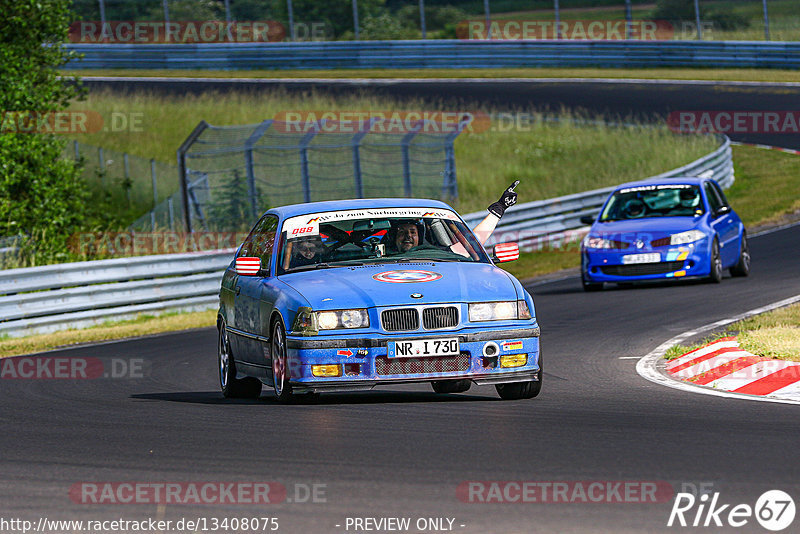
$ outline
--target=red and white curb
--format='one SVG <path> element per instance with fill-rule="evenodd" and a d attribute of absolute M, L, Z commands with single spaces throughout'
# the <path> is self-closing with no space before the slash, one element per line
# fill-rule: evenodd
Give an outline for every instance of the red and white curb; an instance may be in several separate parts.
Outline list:
<path fill-rule="evenodd" d="M 800 150 L 790 149 L 771 145 L 761 144 L 747 143 L 741 142 L 731 141 L 730 145 L 737 146 L 746 146 L 758 148 L 762 149 L 773 150 L 796 155 L 800 155 Z"/>
<path fill-rule="evenodd" d="M 741 349 L 735 337 L 726 337 L 689 352 L 668 362 L 665 369 L 673 378 L 697 385 L 737 393 L 788 399 L 800 400 L 800 363 L 761 357 Z"/>
<path fill-rule="evenodd" d="M 739 349 L 732 338 L 720 340 L 723 345 L 708 349 L 710 345 L 684 355 L 679 359 L 668 362 L 662 358 L 668 349 L 702 333 L 714 330 L 749 317 L 800 302 L 800 294 L 774 303 L 685 332 L 668 340 L 637 361 L 636 370 L 639 375 L 652 382 L 668 387 L 701 394 L 758 401 L 800 405 L 800 386 L 795 382 L 781 384 L 780 380 L 795 372 L 800 380 L 800 369 L 794 368 L 797 363 L 777 360 L 769 360 L 775 368 L 769 367 L 763 362 L 752 360 L 743 360 L 736 364 L 732 372 L 739 372 L 735 376 L 731 373 L 716 375 L 727 371 L 729 367 L 722 367 L 714 375 L 706 374 L 726 363 L 753 356 Z M 768 390 L 770 381 L 759 382 L 759 380 L 776 373 L 781 373 L 769 380 L 779 380 L 774 385 L 781 386 L 768 393 L 753 393 L 759 389 Z M 770 373 L 756 376 L 751 381 L 741 370 L 760 365 L 751 370 L 764 369 L 761 373 Z M 706 385 L 684 380 L 697 376 L 699 381 L 704 375 L 711 380 Z M 703 362 L 699 361 L 680 369 L 680 365 L 707 356 L 704 371 L 700 371 Z M 742 382 L 731 382 L 730 380 L 742 378 Z M 726 385 L 731 389 L 722 389 L 721 385 Z M 717 387 L 710 386 L 717 380 Z M 750 364 L 740 368 L 741 364 Z M 703 349 L 708 351 L 700 354 Z M 689 359 L 681 360 L 692 355 Z"/>

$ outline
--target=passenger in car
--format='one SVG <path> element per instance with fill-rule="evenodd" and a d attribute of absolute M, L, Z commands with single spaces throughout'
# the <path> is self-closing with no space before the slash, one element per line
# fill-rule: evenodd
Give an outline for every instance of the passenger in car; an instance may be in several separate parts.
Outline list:
<path fill-rule="evenodd" d="M 301 239 L 294 243 L 292 261 L 289 268 L 292 268 L 316 264 L 323 261 L 321 258 L 325 248 L 321 240 L 318 236 Z"/>

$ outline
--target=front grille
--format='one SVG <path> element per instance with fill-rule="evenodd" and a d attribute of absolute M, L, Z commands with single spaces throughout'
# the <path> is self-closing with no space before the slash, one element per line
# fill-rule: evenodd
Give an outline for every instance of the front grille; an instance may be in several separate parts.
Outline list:
<path fill-rule="evenodd" d="M 423 310 L 423 325 L 425 329 L 434 329 L 449 328 L 457 326 L 458 322 L 458 311 L 456 307 L 452 306 L 440 307 L 427 308 Z"/>
<path fill-rule="evenodd" d="M 422 358 L 399 358 L 377 357 L 375 360 L 376 374 L 380 375 L 415 375 L 436 373 L 461 372 L 469 370 L 470 364 L 470 357 L 468 353 L 463 352 L 458 355 L 442 357 Z"/>
<path fill-rule="evenodd" d="M 417 310 L 413 308 L 401 308 L 383 311 L 381 316 L 384 329 L 388 331 L 402 331 L 417 330 L 419 327 L 419 315 Z"/>
<path fill-rule="evenodd" d="M 641 264 L 602 266 L 600 268 L 603 274 L 617 276 L 634 276 L 649 275 L 664 274 L 676 271 L 683 268 L 683 261 L 673 261 L 671 262 L 664 262 Z"/>
<path fill-rule="evenodd" d="M 659 247 L 668 246 L 671 244 L 671 237 L 664 237 L 666 238 L 662 238 L 651 241 L 651 246 L 655 248 L 655 247 Z"/>

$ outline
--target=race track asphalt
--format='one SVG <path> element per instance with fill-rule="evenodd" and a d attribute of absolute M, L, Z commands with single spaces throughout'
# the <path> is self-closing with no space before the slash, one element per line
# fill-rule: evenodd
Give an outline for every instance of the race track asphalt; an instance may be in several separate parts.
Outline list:
<path fill-rule="evenodd" d="M 266 391 L 258 401 L 228 401 L 221 398 L 216 381 L 215 330 L 206 329 L 62 350 L 53 355 L 100 358 L 108 368 L 112 359 L 141 359 L 142 378 L 79 380 L 0 380 L 0 507 L 2 518 L 57 519 L 279 517 L 280 533 L 345 533 L 346 517 L 454 517 L 454 531 L 467 533 L 602 532 L 663 532 L 696 530 L 666 527 L 673 495 L 657 503 L 467 503 L 457 499 L 456 488 L 465 481 L 664 481 L 677 492 L 684 484 L 709 484 L 724 503 L 753 505 L 764 490 L 781 489 L 800 499 L 800 463 L 796 459 L 800 417 L 797 406 L 724 399 L 670 389 L 646 381 L 635 373 L 636 359 L 678 333 L 800 293 L 800 225 L 751 239 L 754 271 L 748 279 L 726 277 L 720 285 L 691 281 L 586 294 L 575 277 L 531 286 L 541 327 L 545 372 L 543 392 L 536 400 L 501 402 L 492 387 L 474 387 L 466 394 L 437 396 L 424 385 L 392 387 L 365 393 L 323 395 L 317 404 L 278 405 Z M 68 495 L 73 484 L 89 481 L 146 482 L 202 481 L 279 482 L 287 487 L 290 500 L 306 485 L 323 484 L 325 495 L 316 502 L 288 502 L 266 505 L 234 505 L 76 504 Z M 743 532 L 764 531 L 752 519 Z"/>

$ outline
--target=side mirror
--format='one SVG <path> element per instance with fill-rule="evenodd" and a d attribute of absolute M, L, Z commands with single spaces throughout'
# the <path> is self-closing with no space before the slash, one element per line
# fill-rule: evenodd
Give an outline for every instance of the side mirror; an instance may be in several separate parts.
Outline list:
<path fill-rule="evenodd" d="M 235 269 L 237 274 L 245 276 L 257 276 L 261 270 L 261 260 L 257 257 L 237 257 L 235 263 Z"/>
<path fill-rule="evenodd" d="M 716 218 L 728 213 L 732 210 L 727 206 L 721 206 L 719 209 L 714 212 L 714 217 Z"/>
<path fill-rule="evenodd" d="M 581 224 L 587 225 L 591 225 L 595 222 L 595 217 L 588 215 L 584 215 L 586 216 L 581 216 L 579 220 L 580 220 Z"/>
<path fill-rule="evenodd" d="M 501 243 L 494 246 L 493 250 L 494 258 L 499 262 L 506 262 L 516 260 L 519 258 L 519 247 L 517 243 Z"/>

